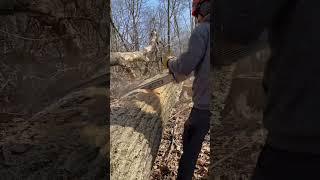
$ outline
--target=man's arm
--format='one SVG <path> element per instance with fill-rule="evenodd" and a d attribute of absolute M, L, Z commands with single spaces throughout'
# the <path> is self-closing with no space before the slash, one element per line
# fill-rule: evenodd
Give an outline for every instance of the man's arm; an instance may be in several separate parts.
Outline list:
<path fill-rule="evenodd" d="M 193 32 L 189 40 L 189 43 L 187 51 L 181 54 L 179 58 L 175 60 L 170 60 L 168 63 L 168 67 L 171 72 L 178 76 L 182 75 L 184 76 L 188 76 L 196 67 L 204 57 L 206 52 L 207 45 L 210 38 L 205 36 L 209 36 L 209 32 L 203 32 L 206 30 L 202 27 L 197 27 Z M 199 25 L 202 26 L 206 26 L 204 25 Z"/>
<path fill-rule="evenodd" d="M 214 21 L 215 31 L 221 31 L 224 37 L 231 41 L 236 42 L 243 44 L 248 44 L 253 41 L 257 40 L 265 28 L 269 27 L 272 23 L 275 17 L 278 15 L 282 8 L 286 7 L 289 0 L 214 0 Z"/>

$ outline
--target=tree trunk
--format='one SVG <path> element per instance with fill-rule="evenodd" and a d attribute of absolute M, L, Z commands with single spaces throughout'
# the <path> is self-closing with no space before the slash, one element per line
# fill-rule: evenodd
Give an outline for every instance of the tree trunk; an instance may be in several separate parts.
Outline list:
<path fill-rule="evenodd" d="M 171 83 L 153 91 L 142 91 L 130 96 L 111 103 L 110 132 L 111 147 L 110 151 L 111 167 L 111 179 L 149 179 L 153 163 L 157 154 L 162 134 L 162 129 L 166 122 L 168 121 L 171 110 L 176 102 L 181 91 L 181 85 L 173 83 Z"/>

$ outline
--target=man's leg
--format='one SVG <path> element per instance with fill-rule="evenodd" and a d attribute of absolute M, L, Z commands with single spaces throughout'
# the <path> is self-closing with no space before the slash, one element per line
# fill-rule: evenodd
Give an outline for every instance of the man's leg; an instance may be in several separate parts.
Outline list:
<path fill-rule="evenodd" d="M 283 150 L 278 149 L 270 146 L 271 145 L 266 144 L 263 148 L 259 156 L 254 173 L 253 172 L 252 180 L 279 180 L 288 179 L 292 180 L 299 179 L 299 180 L 304 179 L 315 179 L 311 177 L 319 177 L 320 169 L 320 155 L 316 154 L 305 153 L 297 152 L 291 152 Z"/>
<path fill-rule="evenodd" d="M 177 180 L 191 180 L 193 175 L 198 156 L 200 152 L 205 135 L 207 134 L 210 127 L 210 115 L 211 115 L 209 110 L 201 110 L 194 108 L 193 108 L 190 114 L 189 118 L 186 123 L 183 135 L 183 153 L 179 162 L 179 166 Z"/>

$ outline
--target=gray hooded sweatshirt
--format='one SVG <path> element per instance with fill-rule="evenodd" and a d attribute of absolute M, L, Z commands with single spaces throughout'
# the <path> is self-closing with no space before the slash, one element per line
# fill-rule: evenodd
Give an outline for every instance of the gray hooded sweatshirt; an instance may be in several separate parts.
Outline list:
<path fill-rule="evenodd" d="M 175 60 L 170 60 L 168 64 L 170 70 L 175 77 L 180 77 L 187 76 L 194 72 L 194 77 L 195 77 L 192 88 L 193 92 L 193 99 L 194 107 L 200 109 L 209 110 L 210 98 L 209 80 L 210 66 L 210 16 L 207 16 L 204 22 L 198 24 L 191 34 L 187 51 L 181 54 L 179 58 Z M 178 78 L 175 79 L 179 82 Z"/>

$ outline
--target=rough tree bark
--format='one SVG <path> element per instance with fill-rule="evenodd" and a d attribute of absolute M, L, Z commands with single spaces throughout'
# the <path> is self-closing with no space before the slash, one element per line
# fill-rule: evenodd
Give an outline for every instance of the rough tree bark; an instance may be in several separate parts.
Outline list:
<path fill-rule="evenodd" d="M 177 100 L 181 90 L 181 85 L 175 83 L 171 83 L 153 91 L 142 91 L 135 94 L 111 103 L 110 139 L 111 141 L 110 157 L 111 161 L 111 179 L 149 179 L 151 169 L 159 148 L 162 132 L 162 128 L 168 120 L 172 108 Z"/>

